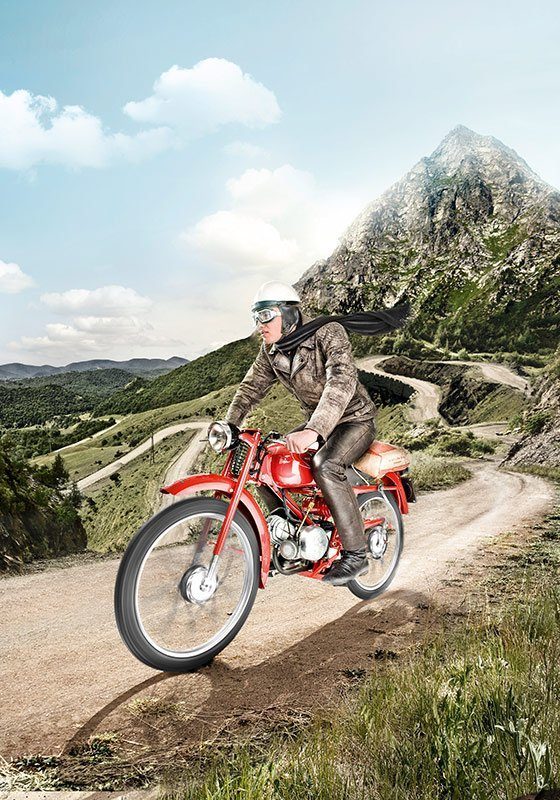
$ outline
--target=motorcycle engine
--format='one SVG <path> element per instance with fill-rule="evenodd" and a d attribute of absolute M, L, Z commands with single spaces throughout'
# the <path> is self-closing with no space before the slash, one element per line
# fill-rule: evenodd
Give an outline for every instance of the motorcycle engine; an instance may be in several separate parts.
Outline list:
<path fill-rule="evenodd" d="M 329 534 L 320 526 L 316 524 L 307 525 L 300 529 L 298 535 L 298 530 L 294 524 L 284 517 L 274 513 L 267 516 L 267 521 L 271 538 L 276 550 L 284 559 L 289 561 L 302 560 L 314 562 L 324 556 L 329 546 Z"/>

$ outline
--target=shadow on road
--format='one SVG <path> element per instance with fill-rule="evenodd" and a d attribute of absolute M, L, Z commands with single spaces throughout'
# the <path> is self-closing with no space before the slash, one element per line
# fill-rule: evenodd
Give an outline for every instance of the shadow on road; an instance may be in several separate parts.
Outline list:
<path fill-rule="evenodd" d="M 396 590 L 386 594 L 383 600 L 358 602 L 344 614 L 280 653 L 267 659 L 264 649 L 260 654 L 263 660 L 254 666 L 239 668 L 228 663 L 227 649 L 209 665 L 192 674 L 161 673 L 127 690 L 97 712 L 74 734 L 64 748 L 65 754 L 100 729 L 124 733 L 142 747 L 143 755 L 164 756 L 198 747 L 205 738 L 214 736 L 227 724 L 247 728 L 251 720 L 281 717 L 283 712 L 306 711 L 325 706 L 339 696 L 349 682 L 371 670 L 374 662 L 397 657 L 400 641 L 416 629 L 424 631 L 430 620 L 430 604 L 427 594 L 408 590 Z M 156 719 L 145 720 L 130 714 L 125 705 L 132 697 L 142 695 L 160 700 L 162 706 L 171 708 L 186 700 L 192 705 L 190 713 L 185 719 L 172 714 Z M 206 680 L 206 698 L 192 697 L 202 677 Z M 274 628 L 273 608 L 269 625 Z"/>

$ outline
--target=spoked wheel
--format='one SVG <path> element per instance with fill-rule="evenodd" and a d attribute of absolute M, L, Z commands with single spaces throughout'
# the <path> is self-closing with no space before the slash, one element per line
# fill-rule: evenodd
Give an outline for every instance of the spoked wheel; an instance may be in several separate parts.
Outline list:
<path fill-rule="evenodd" d="M 228 505 L 225 501 L 206 497 L 196 497 L 179 501 L 157 514 L 142 527 L 128 545 L 120 565 L 115 586 L 115 612 L 118 629 L 126 645 L 139 660 L 156 669 L 179 672 L 192 671 L 210 662 L 214 656 L 230 643 L 242 627 L 253 605 L 259 582 L 259 549 L 256 536 L 248 520 L 238 511 L 233 520 L 214 574 L 209 573 L 214 548 Z"/>
<path fill-rule="evenodd" d="M 381 594 L 388 586 L 394 577 L 403 548 L 404 529 L 401 512 L 391 492 L 376 491 L 358 496 L 358 503 L 362 517 L 366 522 L 365 533 L 367 538 L 366 547 L 369 570 L 346 584 L 352 593 L 363 599 L 371 599 Z"/>

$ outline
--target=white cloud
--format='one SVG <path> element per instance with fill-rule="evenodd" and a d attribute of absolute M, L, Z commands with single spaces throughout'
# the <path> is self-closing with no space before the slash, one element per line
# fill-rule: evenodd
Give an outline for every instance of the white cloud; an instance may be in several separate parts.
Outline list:
<path fill-rule="evenodd" d="M 0 260 L 0 293 L 16 294 L 35 285 L 34 280 L 28 275 L 24 273 L 16 263 L 8 263 Z"/>
<path fill-rule="evenodd" d="M 276 169 L 250 169 L 226 182 L 231 207 L 203 218 L 182 235 L 183 241 L 200 252 L 210 262 L 225 265 L 235 269 L 244 268 L 250 270 L 257 268 L 270 274 L 281 265 L 284 270 L 283 275 L 285 280 L 296 280 L 304 269 L 319 258 L 327 256 L 335 247 L 340 236 L 362 206 L 362 200 L 339 192 L 324 190 L 319 187 L 310 173 L 286 164 Z"/>
<path fill-rule="evenodd" d="M 60 314 L 66 314 L 80 312 L 89 312 L 109 316 L 118 316 L 123 313 L 128 313 L 132 314 L 147 311 L 153 302 L 148 298 L 141 296 L 134 289 L 118 285 L 107 285 L 94 290 L 82 289 L 73 289 L 60 293 L 46 293 L 41 296 L 41 301 L 53 311 Z"/>
<path fill-rule="evenodd" d="M 223 151 L 228 155 L 244 158 L 252 159 L 261 158 L 265 158 L 269 156 L 269 152 L 265 148 L 246 141 L 234 141 L 227 144 L 223 147 Z"/>
<path fill-rule="evenodd" d="M 0 91 L 0 167 L 23 170 L 43 163 L 60 164 L 72 167 L 103 167 L 118 159 L 140 161 L 172 146 L 175 141 L 173 133 L 167 128 L 161 127 L 131 135 L 120 133 L 112 134 L 105 131 L 100 119 L 78 105 L 66 106 L 59 110 L 55 98 L 32 94 L 22 89 L 7 95 Z"/>
<path fill-rule="evenodd" d="M 264 265 L 288 266 L 297 257 L 299 249 L 297 243 L 291 239 L 284 239 L 273 225 L 260 218 L 235 211 L 220 211 L 215 214 L 205 217 L 190 231 L 183 235 L 184 240 L 202 252 L 213 261 L 230 266 L 252 269 Z"/>
<path fill-rule="evenodd" d="M 189 138 L 213 131 L 224 124 L 235 123 L 258 129 L 279 120 L 281 113 L 274 93 L 242 70 L 238 65 L 224 59 L 210 58 L 199 62 L 190 68 L 171 67 L 155 81 L 153 94 L 143 101 L 126 103 L 123 110 L 131 119 L 154 127 L 131 134 L 107 131 L 100 118 L 90 113 L 80 105 L 67 105 L 60 108 L 55 97 L 36 95 L 25 89 L 19 89 L 10 94 L 0 93 L 0 167 L 18 170 L 28 170 L 40 164 L 58 164 L 73 168 L 102 168 L 120 160 L 137 162 L 179 145 Z"/>
<path fill-rule="evenodd" d="M 59 322 L 50 322 L 45 325 L 43 336 L 23 336 L 20 340 L 10 342 L 8 347 L 12 350 L 33 354 L 37 358 L 52 358 L 60 362 L 77 360 L 92 355 L 107 358 L 128 358 L 150 352 L 159 357 L 163 349 L 175 348 L 180 354 L 184 349 L 184 344 L 172 327 L 163 323 L 155 327 L 152 321 L 153 301 L 128 287 L 109 285 L 94 290 L 74 289 L 61 293 L 44 294 L 40 299 L 53 312 L 66 318 Z"/>
<path fill-rule="evenodd" d="M 242 70 L 237 64 L 221 58 L 209 58 L 199 62 L 190 68 L 182 68 L 176 65 L 165 72 L 155 81 L 152 95 L 138 102 L 128 102 L 124 107 L 124 112 L 137 122 L 167 125 L 181 131 L 183 135 L 197 136 L 229 123 L 238 123 L 251 127 L 262 127 L 278 121 L 282 114 L 274 93 Z"/>
<path fill-rule="evenodd" d="M 13 341 L 8 344 L 9 349 L 33 354 L 37 357 L 51 357 L 59 361 L 68 361 L 79 360 L 92 354 L 105 358 L 130 358 L 136 356 L 146 355 L 146 351 L 152 351 L 155 357 L 159 357 L 164 349 L 175 348 L 181 353 L 184 349 L 184 342 L 175 336 L 156 332 L 153 325 L 146 321 L 131 317 L 88 317 L 86 318 L 73 318 L 69 323 L 48 323 L 45 327 L 45 335 L 34 337 L 24 336 L 18 341 Z"/>

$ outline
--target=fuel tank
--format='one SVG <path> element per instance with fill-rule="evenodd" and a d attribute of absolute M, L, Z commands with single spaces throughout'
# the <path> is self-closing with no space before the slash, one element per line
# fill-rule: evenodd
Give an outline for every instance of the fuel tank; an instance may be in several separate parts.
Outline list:
<path fill-rule="evenodd" d="M 268 451 L 263 460 L 260 473 L 261 477 L 266 474 L 270 477 L 279 488 L 294 489 L 311 485 L 314 481 L 311 468 L 311 461 L 313 453 L 294 454 L 289 451 L 285 444 L 278 442 L 268 445 Z"/>

